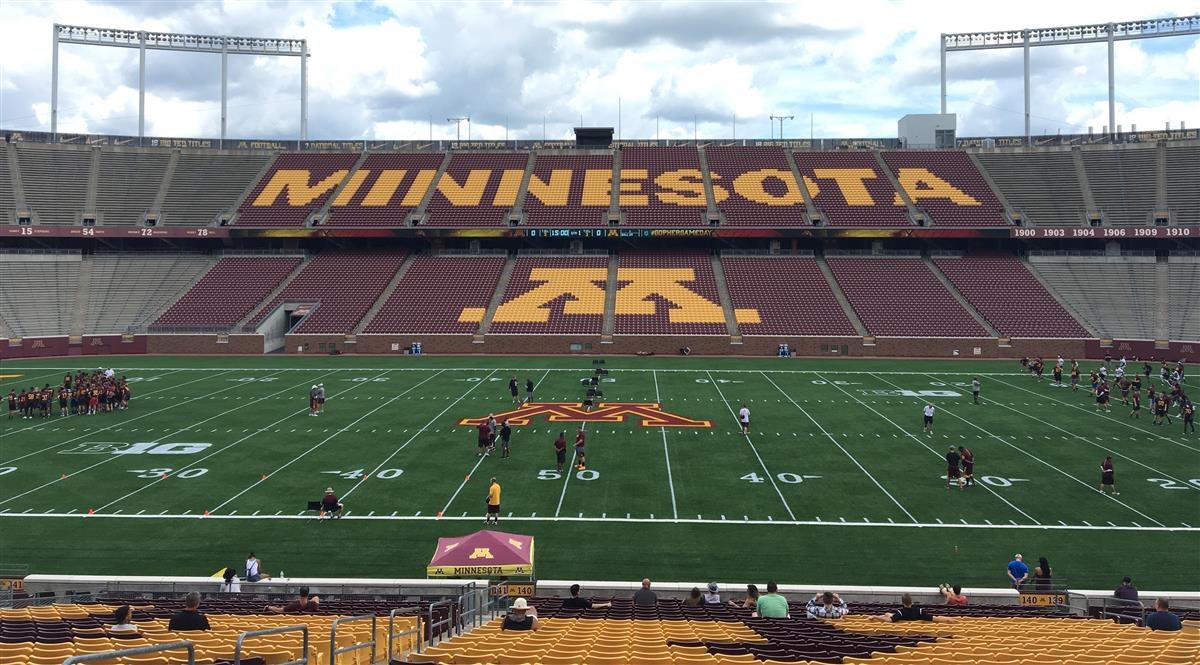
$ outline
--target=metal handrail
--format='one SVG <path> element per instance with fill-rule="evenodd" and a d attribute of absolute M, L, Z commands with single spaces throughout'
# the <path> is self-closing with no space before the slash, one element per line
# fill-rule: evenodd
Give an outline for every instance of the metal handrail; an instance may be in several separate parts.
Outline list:
<path fill-rule="evenodd" d="M 340 617 L 334 620 L 330 628 L 330 640 L 329 665 L 336 665 L 336 659 L 337 655 L 370 647 L 371 651 L 370 663 L 376 663 L 376 647 L 377 643 L 376 636 L 377 618 L 375 614 L 365 614 L 356 616 Z M 362 621 L 371 620 L 371 640 L 357 643 L 340 648 L 336 648 L 336 641 L 337 627 L 342 623 L 354 621 Z"/>
<path fill-rule="evenodd" d="M 189 641 L 177 642 L 117 650 L 107 652 L 78 655 L 69 657 L 63 661 L 62 665 L 70 665 L 95 661 L 106 660 L 117 657 L 140 655 L 186 648 L 188 652 L 188 665 L 195 665 L 195 645 Z"/>
<path fill-rule="evenodd" d="M 422 618 L 419 613 L 419 610 L 408 610 L 392 609 L 389 613 L 386 659 L 390 662 L 393 655 L 393 646 L 396 638 L 401 638 L 407 635 L 415 634 L 416 638 L 414 639 L 415 651 L 419 653 L 421 650 L 423 642 L 423 633 Z M 414 616 L 417 620 L 416 627 L 395 634 L 395 628 L 394 621 L 398 613 L 409 616 Z"/>
<path fill-rule="evenodd" d="M 448 612 L 446 620 L 435 622 L 434 619 L 435 608 L 442 606 L 452 606 L 454 601 L 447 599 L 430 603 L 427 609 L 429 618 L 427 626 L 428 630 L 428 642 L 429 646 L 433 646 L 437 630 L 441 626 L 450 624 L 452 621 L 452 612 Z"/>
<path fill-rule="evenodd" d="M 235 645 L 234 660 L 234 665 L 240 665 L 243 642 L 248 638 L 299 631 L 302 633 L 303 643 L 302 657 L 298 660 L 281 663 L 276 665 L 306 665 L 308 661 L 309 647 L 309 631 L 307 625 L 297 624 L 287 626 L 243 632 L 238 637 Z"/>

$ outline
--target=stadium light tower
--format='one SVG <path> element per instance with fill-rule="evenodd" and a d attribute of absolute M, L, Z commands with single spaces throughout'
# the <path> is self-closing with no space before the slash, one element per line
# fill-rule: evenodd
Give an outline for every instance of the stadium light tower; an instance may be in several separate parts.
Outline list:
<path fill-rule="evenodd" d="M 55 23 L 53 27 L 53 37 L 51 97 L 51 135 L 57 140 L 59 45 L 64 44 L 75 44 L 139 49 L 139 84 L 138 137 L 143 139 L 145 126 L 145 90 L 146 50 L 157 50 L 219 54 L 221 58 L 221 143 L 226 139 L 227 119 L 227 59 L 229 54 L 263 56 L 288 56 L 300 58 L 300 140 L 307 140 L 308 110 L 307 60 L 310 55 L 306 39 L 268 38 L 173 33 L 153 31 L 141 31 L 66 25 Z"/>
<path fill-rule="evenodd" d="M 468 116 L 462 116 L 460 117 L 450 117 L 446 118 L 446 122 L 454 122 L 456 125 L 456 141 L 460 141 L 460 130 L 461 122 L 466 121 L 468 126 L 468 141 L 470 141 L 470 128 L 471 118 Z"/>
<path fill-rule="evenodd" d="M 785 120 L 793 120 L 794 116 L 790 115 L 786 116 L 770 115 L 769 117 L 772 122 L 772 131 L 773 129 L 773 122 L 778 119 L 779 123 L 780 129 L 780 134 L 779 136 L 780 140 L 783 140 L 783 124 Z"/>
<path fill-rule="evenodd" d="M 1109 118 L 1108 131 L 1110 136 L 1116 136 L 1114 53 L 1115 41 L 1191 35 L 1200 35 L 1200 15 L 1181 17 L 1141 20 L 1113 23 L 1094 23 L 1072 26 L 1003 31 L 989 31 L 941 35 L 940 60 L 940 110 L 944 115 L 947 111 L 947 79 L 946 52 L 1014 48 L 1023 48 L 1024 116 L 1025 143 L 1030 144 L 1030 47 L 1095 43 L 1107 43 L 1108 103 Z"/>

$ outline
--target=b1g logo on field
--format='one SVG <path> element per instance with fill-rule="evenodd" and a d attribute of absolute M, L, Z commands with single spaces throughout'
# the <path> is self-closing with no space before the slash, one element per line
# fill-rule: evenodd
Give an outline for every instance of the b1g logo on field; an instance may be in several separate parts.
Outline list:
<path fill-rule="evenodd" d="M 169 443 L 147 442 L 84 442 L 71 449 L 60 451 L 60 454 L 109 455 L 138 455 L 142 454 L 159 455 L 186 455 L 198 453 L 210 447 L 212 443 L 200 442 L 179 442 Z"/>

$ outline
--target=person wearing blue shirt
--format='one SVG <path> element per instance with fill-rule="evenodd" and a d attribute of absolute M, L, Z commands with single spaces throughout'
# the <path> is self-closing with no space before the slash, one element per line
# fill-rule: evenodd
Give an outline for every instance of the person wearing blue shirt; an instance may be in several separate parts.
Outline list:
<path fill-rule="evenodd" d="M 1027 565 L 1023 563 L 1022 556 L 1020 553 L 1014 555 L 1014 559 L 1008 563 L 1007 568 L 1011 586 L 1015 589 L 1019 589 L 1026 580 L 1028 576 L 1028 569 Z"/>
<path fill-rule="evenodd" d="M 1161 598 L 1157 600 L 1155 605 L 1156 611 L 1151 613 L 1146 616 L 1145 625 L 1152 630 L 1157 631 L 1178 631 L 1182 630 L 1181 622 L 1178 616 L 1169 611 L 1169 602 L 1165 599 Z"/>

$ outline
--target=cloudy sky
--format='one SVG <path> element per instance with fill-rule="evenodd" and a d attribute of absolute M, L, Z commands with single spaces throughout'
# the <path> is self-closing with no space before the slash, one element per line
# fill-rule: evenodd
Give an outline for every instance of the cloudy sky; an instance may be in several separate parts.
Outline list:
<path fill-rule="evenodd" d="M 1045 1 L 964 2 L 855 0 L 850 2 L 473 2 L 335 1 L 0 0 L 0 128 L 48 130 L 52 23 L 196 33 L 307 38 L 311 48 L 309 138 L 454 138 L 447 116 L 470 116 L 472 138 L 569 138 L 576 124 L 619 126 L 625 138 L 769 137 L 769 114 L 794 115 L 784 128 L 787 137 L 808 136 L 810 117 L 815 137 L 895 136 L 897 119 L 905 113 L 938 111 L 938 33 L 1041 27 L 1195 14 L 1195 0 L 1145 0 L 1140 3 Z M 1117 42 L 1117 123 L 1142 129 L 1200 125 L 1200 37 Z M 137 54 L 135 50 L 65 45 L 60 56 L 59 131 L 128 134 L 137 133 Z M 1107 124 L 1106 46 L 1100 44 L 1033 49 L 1033 133 L 1076 133 Z M 215 136 L 219 134 L 219 56 L 150 51 L 147 57 L 146 134 L 157 136 Z M 1020 49 L 1015 49 L 949 54 L 949 110 L 958 114 L 959 135 L 1015 135 L 1024 131 Z M 299 59 L 230 57 L 229 136 L 294 139 L 299 133 Z"/>

